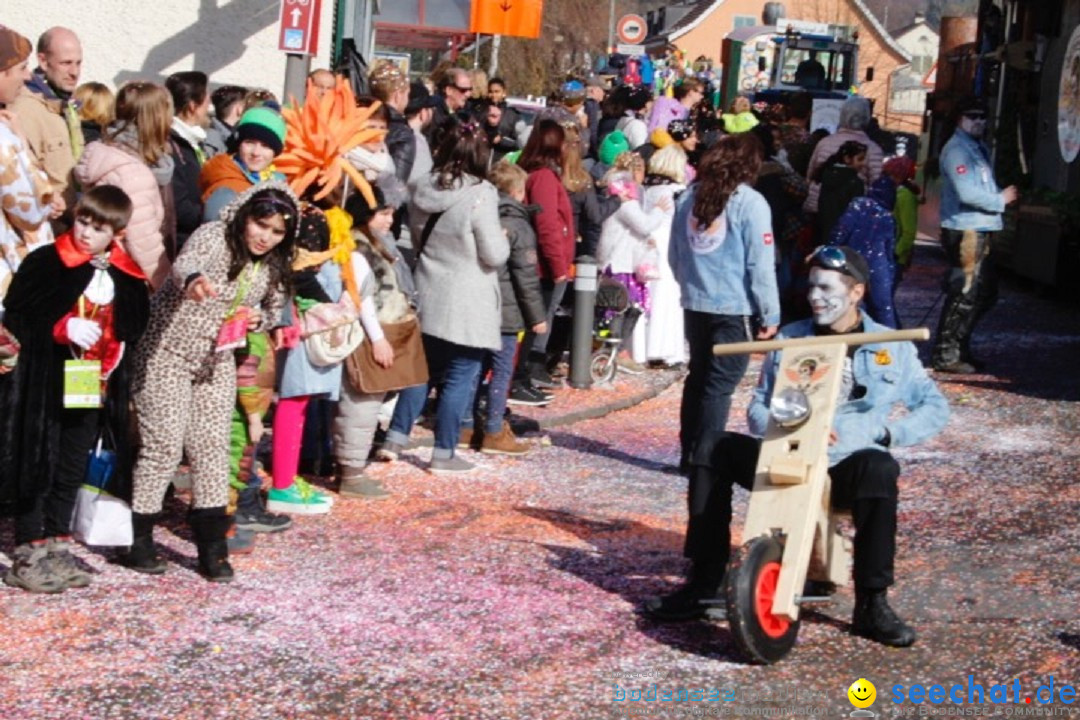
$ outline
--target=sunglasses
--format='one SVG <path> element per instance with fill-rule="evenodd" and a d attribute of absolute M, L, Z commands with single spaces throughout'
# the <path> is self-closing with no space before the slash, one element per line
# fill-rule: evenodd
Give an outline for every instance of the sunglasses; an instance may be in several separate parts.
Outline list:
<path fill-rule="evenodd" d="M 837 271 L 856 278 L 856 274 L 848 264 L 846 255 L 839 247 L 825 245 L 817 248 L 806 260 L 809 265 L 816 265 L 828 269 Z"/>
<path fill-rule="evenodd" d="M 456 85 L 452 85 L 453 88 L 462 93 L 471 93 L 474 89 L 471 87 L 461 87 Z"/>

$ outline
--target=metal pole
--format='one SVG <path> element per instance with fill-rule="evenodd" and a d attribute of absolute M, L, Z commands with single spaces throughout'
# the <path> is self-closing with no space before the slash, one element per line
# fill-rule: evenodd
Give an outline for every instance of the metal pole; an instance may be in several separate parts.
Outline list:
<path fill-rule="evenodd" d="M 489 78 L 497 76 L 499 63 L 499 56 L 501 45 L 501 41 L 502 35 L 497 34 L 493 36 L 492 43 L 492 50 L 489 65 L 488 74 Z"/>
<path fill-rule="evenodd" d="M 287 57 L 283 104 L 288 103 L 294 97 L 299 105 L 305 102 L 307 77 L 310 71 L 311 56 L 289 53 Z"/>
<path fill-rule="evenodd" d="M 596 295 L 598 284 L 596 259 L 586 255 L 576 258 L 575 263 L 573 326 L 569 386 L 576 389 L 588 389 L 592 383 L 590 368 L 592 356 L 593 336 L 593 329 Z"/>
<path fill-rule="evenodd" d="M 1001 122 L 1001 115 L 1004 104 L 1008 64 L 1004 56 L 999 63 L 998 91 L 994 119 L 995 126 L 999 126 Z M 1016 7 L 1015 3 L 1010 2 L 1006 5 L 1005 18 L 1004 41 L 1006 45 L 1010 42 L 1010 35 L 1015 17 Z M 991 152 L 991 168 L 996 167 L 998 150 L 997 132 L 990 134 Z"/>
<path fill-rule="evenodd" d="M 609 29 L 607 47 L 607 53 L 613 52 L 614 48 L 614 38 L 615 16 L 615 0 L 610 0 L 609 9 Z"/>

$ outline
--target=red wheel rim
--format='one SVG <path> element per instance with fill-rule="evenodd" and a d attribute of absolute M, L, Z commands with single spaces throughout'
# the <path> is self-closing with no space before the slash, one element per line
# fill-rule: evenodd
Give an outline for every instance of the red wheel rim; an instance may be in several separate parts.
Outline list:
<path fill-rule="evenodd" d="M 764 633 L 771 638 L 779 638 L 790 628 L 790 621 L 787 617 L 774 615 L 771 610 L 774 600 L 780 572 L 780 562 L 773 561 L 764 565 L 757 578 L 754 597 L 755 601 L 755 612 L 758 623 Z"/>

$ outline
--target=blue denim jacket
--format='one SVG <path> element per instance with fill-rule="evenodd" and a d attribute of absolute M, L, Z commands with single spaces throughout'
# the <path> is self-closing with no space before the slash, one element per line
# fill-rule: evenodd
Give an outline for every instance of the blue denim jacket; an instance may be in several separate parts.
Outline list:
<path fill-rule="evenodd" d="M 890 448 L 914 445 L 933 437 L 945 427 L 949 416 L 948 403 L 921 365 L 915 346 L 909 342 L 865 344 L 856 348 L 852 361 L 855 383 L 866 388 L 866 395 L 859 399 L 842 402 L 837 408 L 833 426 L 838 440 L 828 450 L 830 467 L 857 451 L 870 448 L 885 449 L 880 443 L 886 427 L 891 437 Z M 765 358 L 760 378 L 748 411 L 748 419 L 751 433 L 760 437 L 764 435 L 769 419 L 769 404 L 779 366 L 779 352 L 772 352 Z M 779 331 L 778 338 L 806 337 L 813 335 L 812 320 L 804 320 L 786 326 Z M 891 329 L 877 323 L 862 312 L 864 332 L 880 332 Z M 901 402 L 908 411 L 897 419 L 890 419 L 894 406 Z"/>
<path fill-rule="evenodd" d="M 689 310 L 721 315 L 758 317 L 764 326 L 779 325 L 780 309 L 775 271 L 774 238 L 769 205 L 761 194 L 744 184 L 739 186 L 729 199 L 725 211 L 727 222 L 713 235 L 692 228 L 694 197 L 699 186 L 693 184 L 677 201 L 671 232 L 668 259 L 674 276 L 680 286 L 682 307 Z"/>
<path fill-rule="evenodd" d="M 999 231 L 1003 228 L 1001 215 L 1006 208 L 1000 190 L 993 177 L 993 172 L 985 148 L 971 135 L 958 128 L 945 145 L 940 156 L 940 166 L 944 180 L 942 189 L 940 211 L 940 227 L 953 230 Z"/>

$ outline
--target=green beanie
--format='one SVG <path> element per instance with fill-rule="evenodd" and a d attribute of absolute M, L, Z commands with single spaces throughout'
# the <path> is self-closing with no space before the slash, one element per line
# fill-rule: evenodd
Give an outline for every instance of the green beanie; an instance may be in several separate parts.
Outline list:
<path fill-rule="evenodd" d="M 256 107 L 248 110 L 244 113 L 237 124 L 235 129 L 237 145 L 245 140 L 253 139 L 261 142 L 273 149 L 276 156 L 283 151 L 286 132 L 286 125 L 280 114 L 271 109 L 264 107 Z"/>
<path fill-rule="evenodd" d="M 600 146 L 598 152 L 598 157 L 601 163 L 607 166 L 612 166 L 620 153 L 630 151 L 629 144 L 624 134 L 620 130 L 615 130 L 608 134 Z"/>

